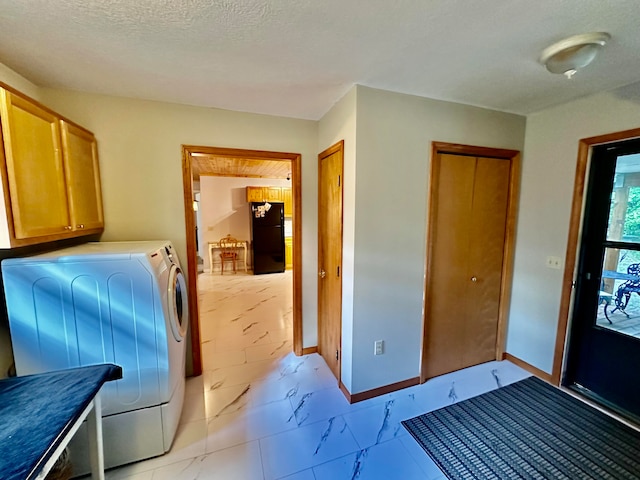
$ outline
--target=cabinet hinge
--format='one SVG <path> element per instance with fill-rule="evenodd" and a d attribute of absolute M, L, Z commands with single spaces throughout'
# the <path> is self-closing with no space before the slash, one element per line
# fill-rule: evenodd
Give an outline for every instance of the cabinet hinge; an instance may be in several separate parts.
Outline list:
<path fill-rule="evenodd" d="M 338 187 L 342 186 L 341 185 L 341 175 L 338 175 Z"/>
<path fill-rule="evenodd" d="M 339 351 L 337 348 L 336 353 L 336 360 L 339 360 Z"/>
<path fill-rule="evenodd" d="M 340 277 L 340 266 L 337 266 L 337 277 Z"/>

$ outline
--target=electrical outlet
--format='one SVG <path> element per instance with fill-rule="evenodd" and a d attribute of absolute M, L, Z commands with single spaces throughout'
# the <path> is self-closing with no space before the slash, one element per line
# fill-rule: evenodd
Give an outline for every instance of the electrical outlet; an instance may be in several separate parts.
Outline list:
<path fill-rule="evenodd" d="M 383 340 L 379 340 L 374 342 L 374 355 L 382 355 L 383 353 L 384 346 L 384 342 Z"/>
<path fill-rule="evenodd" d="M 560 257 L 554 256 L 547 256 L 546 261 L 546 265 L 548 268 L 557 269 L 561 269 L 562 260 Z"/>

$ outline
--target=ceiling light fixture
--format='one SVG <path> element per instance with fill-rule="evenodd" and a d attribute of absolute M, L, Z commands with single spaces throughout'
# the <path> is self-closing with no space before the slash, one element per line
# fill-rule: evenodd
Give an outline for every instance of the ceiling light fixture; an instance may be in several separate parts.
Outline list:
<path fill-rule="evenodd" d="M 543 50 L 538 61 L 545 66 L 550 73 L 563 74 L 570 79 L 578 70 L 587 66 L 594 60 L 600 50 L 612 36 L 605 32 L 596 32 L 571 36 L 552 45 Z"/>

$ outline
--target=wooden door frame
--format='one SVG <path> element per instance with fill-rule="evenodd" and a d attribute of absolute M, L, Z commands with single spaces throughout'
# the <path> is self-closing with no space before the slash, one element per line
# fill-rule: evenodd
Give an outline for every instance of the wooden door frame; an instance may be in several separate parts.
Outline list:
<path fill-rule="evenodd" d="M 343 271 L 342 267 L 343 255 L 343 240 L 344 228 L 343 224 L 344 216 L 344 140 L 341 140 L 318 154 L 318 206 L 319 208 L 322 193 L 320 187 L 320 183 L 322 179 L 322 159 L 330 156 L 340 151 L 342 155 L 342 160 L 341 177 L 342 181 L 341 192 L 342 198 L 340 215 L 341 219 L 340 224 L 341 249 L 340 254 L 340 263 L 341 273 L 339 278 L 340 284 L 340 295 L 338 300 L 340 305 L 340 323 L 339 342 L 340 354 L 338 360 L 338 376 L 337 380 L 339 385 L 342 385 L 341 378 L 342 352 L 342 285 Z M 318 226 L 318 261 L 319 259 L 321 238 L 323 234 Z M 317 288 L 318 314 L 320 306 L 320 294 L 321 282 L 318 282 Z M 318 347 L 320 342 L 320 336 L 321 320 L 320 315 L 318 315 Z M 317 267 L 320 268 L 319 262 Z"/>
<path fill-rule="evenodd" d="M 253 150 L 187 145 L 182 145 L 182 161 L 184 204 L 187 257 L 187 275 L 189 298 L 189 307 L 193 368 L 193 376 L 201 375 L 203 368 L 202 363 L 197 286 L 197 254 L 193 205 L 192 160 L 192 154 L 206 154 L 238 159 L 290 161 L 291 166 L 293 225 L 293 352 L 298 356 L 303 355 L 302 324 L 302 217 L 301 200 L 301 154 Z"/>
<path fill-rule="evenodd" d="M 550 381 L 555 385 L 560 386 L 566 361 L 566 348 L 569 325 L 569 318 L 571 314 L 573 294 L 573 285 L 575 274 L 577 254 L 578 253 L 584 210 L 584 196 L 586 192 L 586 176 L 593 147 L 599 145 L 618 142 L 636 138 L 640 138 L 640 128 L 580 139 L 579 144 L 571 212 L 569 222 L 569 230 L 565 260 L 565 265 L 562 284 L 562 289 L 552 371 Z"/>
<path fill-rule="evenodd" d="M 435 226 L 433 221 L 436 213 L 435 197 L 439 172 L 438 155 L 443 154 L 463 155 L 496 158 L 511 161 L 504 249 L 504 259 L 502 267 L 498 319 L 498 328 L 496 342 L 496 359 L 503 359 L 505 352 L 506 329 L 512 282 L 515 241 L 515 233 L 520 175 L 520 152 L 516 150 L 501 149 L 486 147 L 447 143 L 434 141 L 431 147 L 429 182 L 428 193 L 427 233 L 425 268 L 425 280 L 423 300 L 423 317 L 421 350 L 420 383 L 427 381 L 425 368 L 427 357 L 425 342 L 428 326 L 427 307 L 430 301 L 428 284 L 433 273 L 432 260 L 435 235 Z"/>

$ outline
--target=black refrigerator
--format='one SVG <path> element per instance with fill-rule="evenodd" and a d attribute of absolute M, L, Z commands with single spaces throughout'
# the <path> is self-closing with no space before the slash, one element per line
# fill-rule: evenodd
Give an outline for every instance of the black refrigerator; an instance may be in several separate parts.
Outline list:
<path fill-rule="evenodd" d="M 254 274 L 280 273 L 285 271 L 284 217 L 284 203 L 278 202 L 252 202 L 250 207 L 251 219 L 252 246 Z"/>

